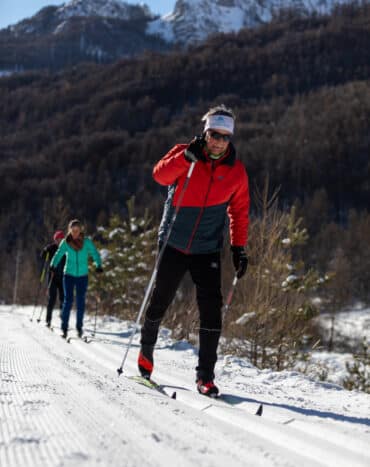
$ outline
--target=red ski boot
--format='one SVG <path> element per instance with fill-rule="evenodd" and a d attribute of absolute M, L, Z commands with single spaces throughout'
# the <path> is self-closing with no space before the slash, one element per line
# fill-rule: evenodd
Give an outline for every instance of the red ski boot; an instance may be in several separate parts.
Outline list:
<path fill-rule="evenodd" d="M 142 344 L 138 358 L 138 366 L 140 373 L 144 378 L 149 379 L 153 370 L 154 366 L 153 355 L 154 346 L 150 345 Z"/>
<path fill-rule="evenodd" d="M 197 381 L 197 389 L 200 394 L 211 397 L 217 397 L 219 390 L 212 380 L 211 381 L 207 381 L 205 382 L 200 379 L 198 380 Z"/>

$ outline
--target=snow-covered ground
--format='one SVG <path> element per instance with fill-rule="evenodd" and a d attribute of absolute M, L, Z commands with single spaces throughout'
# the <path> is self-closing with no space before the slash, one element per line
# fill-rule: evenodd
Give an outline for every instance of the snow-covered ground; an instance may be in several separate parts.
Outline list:
<path fill-rule="evenodd" d="M 57 312 L 54 317 L 55 331 L 51 332 L 41 323 L 29 322 L 34 308 L 0 306 L 0 465 L 8 467 L 19 466 L 195 466 L 299 466 L 368 467 L 370 463 L 370 396 L 356 391 L 349 392 L 336 385 L 316 381 L 296 372 L 275 372 L 256 369 L 245 360 L 223 355 L 217 364 L 216 381 L 231 404 L 197 395 L 194 390 L 194 368 L 196 364 L 196 351 L 187 342 L 173 342 L 167 330 L 162 331 L 155 354 L 155 369 L 152 377 L 170 394 L 176 390 L 177 400 L 172 399 L 138 384 L 125 376 L 136 374 L 136 360 L 140 336 L 135 338 L 121 377 L 117 376 L 116 369 L 120 366 L 132 324 L 107 317 L 98 319 L 98 333 L 89 345 L 75 339 L 70 345 L 59 337 Z M 85 333 L 93 329 L 93 317 L 86 316 Z M 253 414 L 261 402 L 264 408 L 262 418 Z"/>
<path fill-rule="evenodd" d="M 347 347 L 358 348 L 358 343 L 365 339 L 370 344 L 370 308 L 364 308 L 360 305 L 350 310 L 338 312 L 334 316 L 334 340 L 336 344 L 339 344 L 344 341 Z M 326 334 L 329 338 L 330 332 L 332 315 L 328 313 L 320 315 L 320 325 Z"/>
<path fill-rule="evenodd" d="M 326 381 L 342 385 L 345 379 L 349 376 L 346 364 L 352 365 L 355 362 L 353 353 L 361 353 L 363 340 L 370 346 L 370 308 L 365 308 L 360 304 L 347 311 L 342 311 L 335 314 L 334 339 L 334 349 L 347 349 L 341 352 L 336 350 L 331 352 L 321 350 L 312 352 L 306 363 L 298 363 L 296 367 L 317 379 L 324 378 Z M 321 344 L 326 348 L 329 340 L 331 323 L 332 316 L 328 313 L 322 313 L 318 319 L 318 323 L 321 330 L 322 340 Z"/>

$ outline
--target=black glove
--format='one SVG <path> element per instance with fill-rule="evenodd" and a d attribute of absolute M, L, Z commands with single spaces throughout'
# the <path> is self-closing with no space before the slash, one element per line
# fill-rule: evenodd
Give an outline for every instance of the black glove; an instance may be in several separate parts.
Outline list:
<path fill-rule="evenodd" d="M 244 249 L 244 247 L 240 246 L 231 246 L 232 256 L 233 262 L 237 277 L 239 279 L 244 276 L 247 270 L 248 264 L 248 258 Z"/>
<path fill-rule="evenodd" d="M 200 160 L 205 161 L 206 159 L 203 152 L 203 149 L 205 145 L 205 141 L 203 137 L 196 136 L 190 143 L 186 149 L 185 148 L 184 155 L 185 159 L 190 162 L 197 162 Z"/>
<path fill-rule="evenodd" d="M 103 268 L 100 266 L 99 265 L 96 269 L 96 272 L 99 273 L 103 273 Z"/>
<path fill-rule="evenodd" d="M 56 270 L 57 269 L 53 266 L 50 266 L 49 269 L 50 273 L 55 274 Z"/>

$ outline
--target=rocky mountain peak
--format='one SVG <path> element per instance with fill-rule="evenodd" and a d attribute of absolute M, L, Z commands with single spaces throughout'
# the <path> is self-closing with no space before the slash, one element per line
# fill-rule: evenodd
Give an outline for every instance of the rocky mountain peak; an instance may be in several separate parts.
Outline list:
<path fill-rule="evenodd" d="M 75 16 L 95 16 L 115 18 L 124 20 L 147 19 L 151 19 L 153 16 L 149 9 L 146 5 L 132 5 L 120 0 L 71 0 L 58 8 L 57 15 L 62 19 L 66 19 Z"/>

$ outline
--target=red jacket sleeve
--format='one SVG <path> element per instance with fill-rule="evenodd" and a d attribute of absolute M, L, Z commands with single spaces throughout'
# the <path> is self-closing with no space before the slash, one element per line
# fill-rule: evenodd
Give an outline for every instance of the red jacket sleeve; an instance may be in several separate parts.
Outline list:
<path fill-rule="evenodd" d="M 230 223 L 229 227 L 230 231 L 230 240 L 232 246 L 246 246 L 248 238 L 249 214 L 250 201 L 249 190 L 248 176 L 242 163 L 239 161 L 238 168 L 240 172 L 238 186 L 230 201 L 227 211 L 229 217 Z"/>
<path fill-rule="evenodd" d="M 154 166 L 153 173 L 153 177 L 157 183 L 161 184 L 166 186 L 171 185 L 180 177 L 186 173 L 189 169 L 191 163 L 186 160 L 184 156 L 184 150 L 189 145 L 185 144 L 177 144 Z"/>

